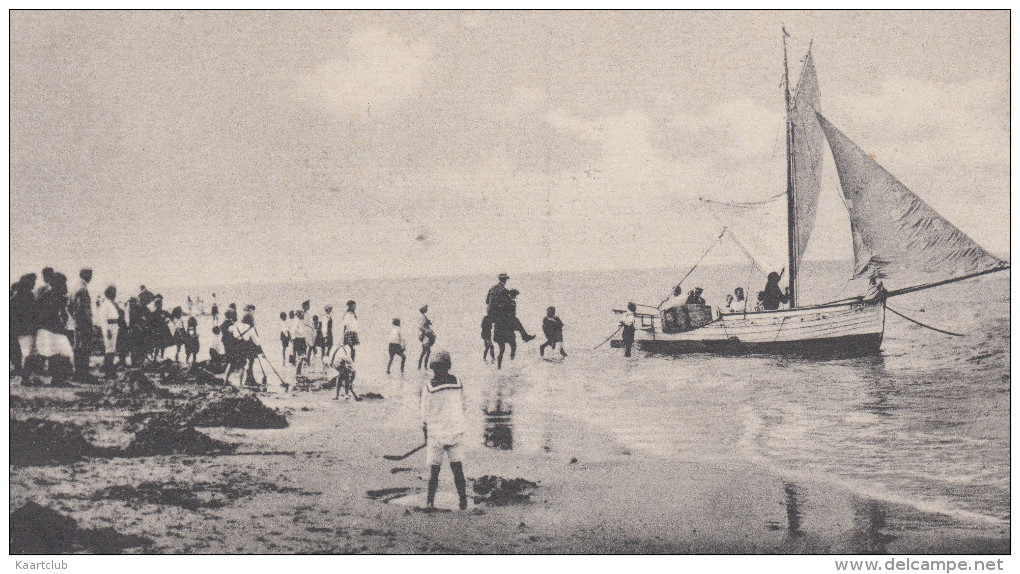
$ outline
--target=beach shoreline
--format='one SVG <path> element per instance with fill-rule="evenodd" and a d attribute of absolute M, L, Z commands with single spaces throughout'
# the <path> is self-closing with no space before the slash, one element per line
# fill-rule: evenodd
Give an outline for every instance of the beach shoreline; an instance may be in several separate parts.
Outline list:
<path fill-rule="evenodd" d="M 152 542 L 124 552 L 285 554 L 304 553 L 527 553 L 810 554 L 1009 553 L 1009 525 L 984 524 L 861 497 L 836 485 L 789 477 L 749 461 L 694 458 L 669 460 L 623 449 L 592 459 L 557 450 L 521 453 L 468 445 L 464 466 L 470 484 L 484 475 L 524 479 L 537 483 L 529 502 L 497 506 L 473 503 L 467 511 L 422 513 L 427 472 L 422 451 L 396 463 L 381 456 L 404 453 L 421 442 L 420 428 L 394 396 L 376 400 L 332 400 L 332 391 L 258 394 L 263 403 L 286 414 L 290 425 L 283 429 L 202 428 L 210 437 L 239 445 L 231 455 L 170 455 L 129 458 L 93 458 L 65 465 L 11 467 L 11 510 L 30 500 L 76 519 L 82 528 L 114 528 L 118 533 L 143 537 Z M 35 400 L 33 409 L 11 405 L 11 420 L 35 415 L 58 420 L 90 420 L 98 427 L 129 412 L 103 408 L 85 412 L 74 404 L 75 388 L 25 387 L 12 378 L 11 396 Z M 112 487 L 136 487 L 145 482 L 193 489 L 215 491 L 218 485 L 233 485 L 246 493 L 217 505 L 186 509 L 176 504 L 97 497 Z M 456 499 L 448 466 L 444 464 L 437 505 L 453 509 Z M 384 390 L 400 378 L 363 385 L 361 392 Z M 386 502 L 368 494 L 389 489 L 401 495 Z"/>

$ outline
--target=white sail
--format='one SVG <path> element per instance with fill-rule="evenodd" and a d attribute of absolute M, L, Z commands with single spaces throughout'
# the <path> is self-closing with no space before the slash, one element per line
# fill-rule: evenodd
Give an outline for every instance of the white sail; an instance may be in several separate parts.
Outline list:
<path fill-rule="evenodd" d="M 793 133 L 791 151 L 791 163 L 792 181 L 795 200 L 795 219 L 793 223 L 795 230 L 795 255 L 798 267 L 814 228 L 820 190 L 824 135 L 816 118 L 816 113 L 820 112 L 820 90 L 810 50 L 805 59 L 802 72 L 791 107 L 789 118 Z"/>
<path fill-rule="evenodd" d="M 893 176 L 822 116 L 818 113 L 817 118 L 829 144 L 837 169 L 851 224 L 855 259 L 855 277 L 882 279 L 887 288 L 900 289 L 919 284 L 945 281 L 1006 267 L 1007 263 L 992 255 L 940 215 Z"/>

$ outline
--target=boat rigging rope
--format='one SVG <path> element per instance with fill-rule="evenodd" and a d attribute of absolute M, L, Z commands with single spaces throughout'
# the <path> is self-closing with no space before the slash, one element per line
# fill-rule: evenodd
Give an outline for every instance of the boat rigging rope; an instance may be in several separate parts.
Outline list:
<path fill-rule="evenodd" d="M 941 333 L 948 335 L 953 336 L 961 337 L 965 335 L 944 330 L 922 323 L 905 315 L 886 305 L 887 309 L 897 315 L 905 319 L 922 327 Z"/>
<path fill-rule="evenodd" d="M 729 232 L 729 236 L 736 246 L 747 256 L 751 263 L 753 267 L 763 274 L 766 274 L 765 270 L 758 263 L 753 256 L 743 245 L 732 232 Z"/>
<path fill-rule="evenodd" d="M 601 343 L 593 348 L 593 350 L 596 350 L 607 342 L 611 340 L 613 336 L 623 328 L 623 327 L 622 323 L 612 334 Z"/>
<path fill-rule="evenodd" d="M 781 198 L 786 197 L 786 192 L 784 192 L 773 196 L 765 199 L 765 200 L 750 202 L 730 202 L 720 201 L 699 197 L 699 200 L 705 203 L 721 205 L 730 207 L 745 208 L 750 208 L 771 203 Z"/>
<path fill-rule="evenodd" d="M 681 286 L 684 280 L 686 280 L 713 248 L 721 242 L 726 233 L 727 229 L 725 226 L 717 239 L 717 240 L 713 242 L 675 287 L 672 293 L 660 302 L 655 308 L 658 309 L 672 297 L 678 295 L 677 292 Z"/>

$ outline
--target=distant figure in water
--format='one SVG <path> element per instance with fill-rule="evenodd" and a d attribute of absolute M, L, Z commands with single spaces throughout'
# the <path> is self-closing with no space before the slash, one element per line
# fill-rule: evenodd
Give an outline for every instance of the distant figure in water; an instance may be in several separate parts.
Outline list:
<path fill-rule="evenodd" d="M 543 319 L 543 332 L 547 340 L 540 346 L 540 356 L 544 356 L 544 351 L 546 346 L 555 349 L 556 344 L 560 342 L 560 353 L 563 358 L 567 356 L 563 347 L 563 341 L 562 330 L 564 325 L 562 321 L 556 314 L 555 307 L 550 306 L 547 310 L 547 315 Z"/>
<path fill-rule="evenodd" d="M 705 305 L 705 300 L 701 296 L 703 289 L 697 286 L 695 289 L 689 292 L 686 304 Z"/>
<path fill-rule="evenodd" d="M 483 363 L 487 358 L 490 354 L 494 361 L 496 360 L 495 349 L 492 339 L 493 325 L 493 319 L 487 314 L 482 318 L 481 329 L 481 337 L 484 343 L 483 358 Z"/>
<path fill-rule="evenodd" d="M 388 348 L 389 358 L 386 373 L 390 375 L 390 370 L 393 360 L 396 356 L 400 356 L 401 360 L 400 365 L 400 370 L 403 375 L 404 371 L 406 358 L 405 354 L 406 344 L 402 334 L 401 323 L 399 318 L 394 318 L 392 321 L 393 328 L 391 329 Z"/>
<path fill-rule="evenodd" d="M 772 271 L 768 276 L 766 285 L 764 290 L 758 293 L 758 299 L 762 306 L 762 310 L 778 310 L 781 303 L 785 304 L 790 302 L 791 289 L 787 288 L 785 294 L 779 286 L 780 274 Z"/>
<path fill-rule="evenodd" d="M 510 304 L 509 292 L 506 287 L 506 283 L 510 276 L 505 273 L 500 273 L 498 277 L 498 283 L 490 288 L 488 292 L 485 300 L 487 307 L 487 314 L 495 319 L 498 316 L 505 313 Z"/>
<path fill-rule="evenodd" d="M 459 509 L 467 510 L 466 482 L 462 464 L 461 442 L 465 431 L 465 407 L 462 384 L 450 373 L 452 362 L 448 352 L 441 350 L 436 353 L 435 359 L 430 366 L 433 371 L 433 378 L 426 382 L 421 394 L 421 412 L 426 443 L 426 461 L 430 468 L 427 495 L 427 509 L 434 509 L 435 497 L 437 492 L 443 454 L 447 454 L 459 499 Z"/>
<path fill-rule="evenodd" d="M 627 303 L 627 312 L 624 317 L 620 322 L 622 329 L 622 338 L 625 349 L 624 357 L 630 357 L 635 336 L 635 319 L 636 305 L 632 302 Z"/>
<path fill-rule="evenodd" d="M 282 349 L 282 361 L 285 365 L 287 361 L 287 350 L 290 344 L 291 337 L 290 326 L 288 320 L 288 316 L 285 311 L 281 311 L 280 316 L 280 337 Z"/>
<path fill-rule="evenodd" d="M 295 310 L 289 311 L 286 327 L 291 343 L 291 351 L 289 355 L 289 360 L 290 364 L 295 364 L 295 354 L 293 348 L 293 341 L 296 336 L 296 326 Z M 286 365 L 286 358 L 285 363 Z"/>
<path fill-rule="evenodd" d="M 225 359 L 225 351 L 223 343 L 221 330 L 219 326 L 214 325 L 212 329 L 213 337 L 212 342 L 208 350 L 209 358 L 209 370 L 216 371 L 225 367 L 224 363 Z"/>
<path fill-rule="evenodd" d="M 228 365 L 224 380 L 225 384 L 229 384 L 229 377 L 233 368 L 238 367 L 241 373 L 241 378 L 238 386 L 254 386 L 255 381 L 253 371 L 254 361 L 263 352 L 254 326 L 254 317 L 246 312 L 241 322 L 233 324 L 230 329 L 234 342 L 234 348 L 228 359 Z"/>
<path fill-rule="evenodd" d="M 310 325 L 305 321 L 304 310 L 297 310 L 292 332 L 293 336 L 292 347 L 296 362 L 296 376 L 301 374 L 302 365 L 308 362 L 308 355 L 309 351 L 308 344 L 308 340 L 313 332 Z"/>
<path fill-rule="evenodd" d="M 528 334 L 516 314 L 517 305 L 516 298 L 520 293 L 517 289 L 512 289 L 508 292 L 509 300 L 508 314 L 512 322 L 514 332 L 515 331 L 520 331 L 523 342 L 529 342 L 537 337 L 537 336 Z M 513 358 L 513 352 L 510 357 Z"/>
<path fill-rule="evenodd" d="M 181 307 L 177 305 L 171 312 L 169 325 L 171 333 L 171 342 L 176 347 L 175 362 L 179 362 L 179 356 L 181 348 L 187 343 L 187 332 L 183 316 L 183 311 Z M 186 354 L 186 363 L 187 361 L 187 352 Z"/>
<path fill-rule="evenodd" d="M 190 316 L 187 322 L 187 337 L 185 341 L 186 363 L 195 364 L 197 361 L 197 357 L 200 347 L 200 342 L 197 330 L 198 326 L 198 322 L 196 317 Z"/>
<path fill-rule="evenodd" d="M 316 355 L 324 342 L 324 338 L 322 334 L 322 326 L 320 321 L 318 315 L 312 315 L 312 328 L 314 335 L 313 335 L 309 350 L 309 357 Z M 321 357 L 321 362 L 325 363 L 325 356 Z"/>
<path fill-rule="evenodd" d="M 104 357 L 103 370 L 106 377 L 112 379 L 115 375 L 114 361 L 123 313 L 115 302 L 117 292 L 115 286 L 109 285 L 104 292 L 105 298 L 97 312 L 95 320 L 100 326 L 103 334 L 104 348 Z"/>
<path fill-rule="evenodd" d="M 324 317 L 322 320 L 323 340 L 322 351 L 322 356 L 325 357 L 330 356 L 334 345 L 333 322 L 333 318 L 331 314 L 333 308 L 330 304 L 324 307 Z"/>
<path fill-rule="evenodd" d="M 360 344 L 358 333 L 358 323 L 356 313 L 356 303 L 353 299 L 346 302 L 347 309 L 342 318 L 343 345 L 349 347 L 351 360 L 354 361 L 356 357 L 356 346 Z"/>
<path fill-rule="evenodd" d="M 333 400 L 338 400 L 342 390 L 345 396 L 345 399 L 353 397 L 356 401 L 361 399 L 354 393 L 353 383 L 356 377 L 356 369 L 353 360 L 349 353 L 350 348 L 346 345 L 339 345 L 332 353 L 330 360 L 330 365 L 336 370 L 337 374 L 335 378 L 336 384 L 336 394 Z"/>
<path fill-rule="evenodd" d="M 420 308 L 421 317 L 419 319 L 419 333 L 418 338 L 422 345 L 421 353 L 418 360 L 418 370 L 428 366 L 431 353 L 431 349 L 436 339 L 431 320 L 427 316 L 428 306 L 426 305 Z"/>
<path fill-rule="evenodd" d="M 218 323 L 219 311 L 218 305 L 215 300 L 215 294 L 213 294 L 213 300 L 211 304 L 211 308 L 210 311 L 212 318 L 214 324 Z"/>

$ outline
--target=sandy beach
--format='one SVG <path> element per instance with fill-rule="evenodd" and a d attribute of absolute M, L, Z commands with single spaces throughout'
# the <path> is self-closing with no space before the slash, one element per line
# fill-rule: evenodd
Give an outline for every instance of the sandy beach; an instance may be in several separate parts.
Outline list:
<path fill-rule="evenodd" d="M 418 374 L 362 384 L 361 393 L 381 390 L 382 399 L 332 400 L 333 391 L 258 393 L 258 400 L 287 417 L 286 429 L 198 428 L 211 438 L 236 445 L 232 453 L 210 455 L 92 456 L 70 464 L 11 465 L 11 510 L 17 510 L 30 501 L 74 519 L 81 530 L 110 529 L 132 540 L 131 546 L 98 548 L 80 544 L 65 549 L 70 552 L 185 553 L 969 553 L 1009 553 L 1009 527 L 921 512 L 911 507 L 861 498 L 836 485 L 794 479 L 746 462 L 706 459 L 665 460 L 624 450 L 591 460 L 554 449 L 531 454 L 469 446 L 465 464 L 469 493 L 484 475 L 535 482 L 536 486 L 503 506 L 477 495 L 467 511 L 422 512 L 427 471 L 421 451 L 401 461 L 384 460 L 383 455 L 405 453 L 422 441 L 418 424 L 400 401 L 387 397 L 386 389 L 416 384 Z M 158 373 L 146 374 L 155 384 L 147 390 L 114 392 L 115 383 L 64 388 L 28 387 L 11 378 L 11 421 L 35 417 L 79 424 L 88 442 L 113 452 L 132 442 L 128 419 L 134 414 L 247 395 L 199 385 L 187 377 L 161 385 Z M 456 498 L 449 470 L 444 464 L 437 506 L 455 509 Z M 587 436 L 584 440 L 609 441 L 607 437 Z"/>

